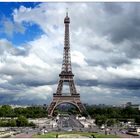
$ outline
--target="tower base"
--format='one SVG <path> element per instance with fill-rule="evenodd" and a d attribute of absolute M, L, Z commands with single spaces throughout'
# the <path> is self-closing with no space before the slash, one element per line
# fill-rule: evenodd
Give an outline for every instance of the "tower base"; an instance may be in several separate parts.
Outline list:
<path fill-rule="evenodd" d="M 85 111 L 85 107 L 84 106 L 81 102 L 80 100 L 80 96 L 78 95 L 74 95 L 66 96 L 58 95 L 54 94 L 53 96 L 53 100 L 48 108 L 48 116 L 50 116 L 50 118 L 53 114 L 55 108 L 59 105 L 63 103 L 68 103 L 72 104 L 77 107 L 80 112 L 84 112 Z"/>

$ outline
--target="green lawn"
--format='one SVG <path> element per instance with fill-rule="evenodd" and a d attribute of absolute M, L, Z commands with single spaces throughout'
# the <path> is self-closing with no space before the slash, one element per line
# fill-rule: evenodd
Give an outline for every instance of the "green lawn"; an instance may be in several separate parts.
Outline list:
<path fill-rule="evenodd" d="M 98 138 L 121 138 L 119 136 L 113 135 L 109 134 L 111 135 L 100 134 L 96 134 L 95 137 Z"/>
<path fill-rule="evenodd" d="M 58 138 L 63 137 L 63 138 L 68 137 L 70 137 L 75 138 L 73 137 L 77 138 L 80 137 L 78 138 L 82 137 L 85 137 L 92 138 L 92 135 L 94 135 L 94 137 L 99 138 L 119 138 L 119 137 L 115 135 L 111 135 L 99 134 L 95 133 L 81 132 L 62 132 L 56 133 L 58 132 L 49 132 L 49 133 L 42 135 L 34 135 L 33 138 L 56 138 L 57 133 L 58 134 Z"/>

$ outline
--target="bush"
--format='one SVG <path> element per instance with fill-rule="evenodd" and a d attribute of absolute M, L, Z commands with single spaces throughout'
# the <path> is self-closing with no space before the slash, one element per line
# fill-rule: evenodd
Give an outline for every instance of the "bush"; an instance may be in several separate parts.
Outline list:
<path fill-rule="evenodd" d="M 28 122 L 27 118 L 23 116 L 19 116 L 16 121 L 17 126 L 21 127 L 22 126 L 28 126 Z"/>

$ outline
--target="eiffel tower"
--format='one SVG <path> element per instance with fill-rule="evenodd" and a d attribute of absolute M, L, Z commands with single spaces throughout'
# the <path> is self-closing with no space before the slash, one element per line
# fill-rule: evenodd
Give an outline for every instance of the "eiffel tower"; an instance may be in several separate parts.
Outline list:
<path fill-rule="evenodd" d="M 56 93 L 53 94 L 53 100 L 48 108 L 48 116 L 52 116 L 53 114 L 54 109 L 59 105 L 63 103 L 68 103 L 72 104 L 77 107 L 80 112 L 86 111 L 85 110 L 85 108 L 83 104 L 81 103 L 80 99 L 80 95 L 81 94 L 77 93 L 73 77 L 74 77 L 74 74 L 72 72 L 71 62 L 70 53 L 70 47 L 69 30 L 70 18 L 68 16 L 68 12 L 66 12 L 66 17 L 64 19 L 65 28 L 64 45 L 63 60 L 61 73 L 59 75 L 59 80 L 57 88 Z M 71 93 L 66 94 L 62 93 L 63 85 L 66 84 L 69 86 L 70 92 Z"/>

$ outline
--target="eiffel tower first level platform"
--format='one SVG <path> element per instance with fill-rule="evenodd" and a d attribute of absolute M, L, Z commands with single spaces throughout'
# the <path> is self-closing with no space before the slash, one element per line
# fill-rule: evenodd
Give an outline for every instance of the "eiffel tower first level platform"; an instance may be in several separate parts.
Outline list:
<path fill-rule="evenodd" d="M 77 107 L 77 108 L 80 112 L 84 112 L 85 110 L 85 108 L 83 104 L 81 103 L 80 99 L 80 95 L 81 94 L 77 93 L 74 81 L 74 74 L 72 72 L 70 50 L 69 30 L 70 18 L 68 17 L 68 13 L 66 13 L 66 16 L 64 20 L 65 28 L 64 45 L 63 58 L 61 74 L 60 72 L 59 76 L 59 80 L 57 88 L 56 93 L 53 94 L 53 100 L 48 108 L 48 116 L 52 116 L 55 108 L 59 105 L 63 103 L 68 103 L 72 104 Z M 64 94 L 62 91 L 65 83 L 66 84 L 69 86 L 69 92 L 68 94 Z"/>

